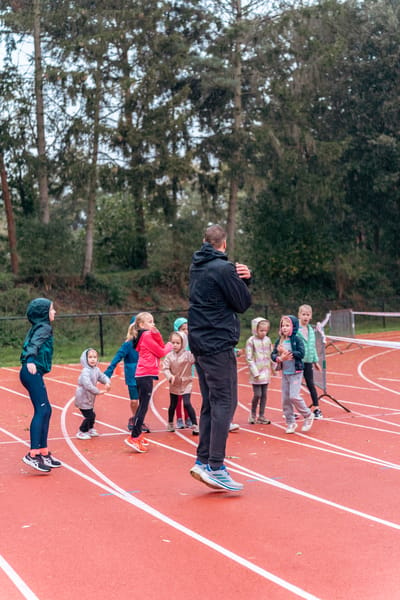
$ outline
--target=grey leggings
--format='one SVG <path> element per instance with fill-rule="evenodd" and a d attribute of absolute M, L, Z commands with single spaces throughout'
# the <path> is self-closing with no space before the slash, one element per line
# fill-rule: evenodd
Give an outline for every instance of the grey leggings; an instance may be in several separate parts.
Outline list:
<path fill-rule="evenodd" d="M 251 409 L 251 413 L 253 417 L 257 417 L 257 408 L 259 403 L 259 417 L 264 417 L 265 409 L 266 405 L 267 393 L 268 384 L 252 384 L 253 391 L 253 395 Z"/>

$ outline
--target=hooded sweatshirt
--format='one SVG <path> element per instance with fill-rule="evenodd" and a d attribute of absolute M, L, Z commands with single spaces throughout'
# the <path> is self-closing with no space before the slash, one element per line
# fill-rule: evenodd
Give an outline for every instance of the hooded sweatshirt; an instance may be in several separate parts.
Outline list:
<path fill-rule="evenodd" d="M 181 395 L 191 393 L 192 389 L 192 382 L 193 378 L 192 371 L 192 366 L 195 360 L 193 355 L 190 351 L 186 349 L 187 345 L 187 337 L 185 333 L 178 331 L 177 334 L 181 336 L 182 340 L 182 346 L 178 353 L 172 350 L 168 353 L 164 359 L 163 371 L 169 382 L 174 375 L 175 379 L 174 383 L 170 383 L 170 393 Z"/>
<path fill-rule="evenodd" d="M 272 346 L 270 338 L 266 336 L 262 339 L 257 336 L 257 328 L 259 323 L 266 320 L 260 316 L 251 321 L 252 336 L 246 341 L 245 354 L 250 372 L 250 383 L 258 385 L 263 384 L 269 384 L 271 373 L 271 352 Z"/>
<path fill-rule="evenodd" d="M 240 325 L 237 313 L 244 313 L 251 304 L 251 297 L 247 284 L 250 280 L 241 279 L 236 272 L 235 265 L 229 261 L 225 253 L 215 249 L 210 243 L 204 242 L 199 251 L 194 253 L 190 270 L 189 298 L 190 304 L 188 316 L 189 346 L 194 355 L 214 355 L 234 348 L 238 342 L 240 334 Z"/>
<path fill-rule="evenodd" d="M 304 344 L 298 334 L 299 324 L 298 318 L 292 315 L 286 315 L 281 318 L 279 332 L 282 336 L 281 332 L 282 320 L 287 318 L 291 321 L 292 327 L 289 339 L 291 348 L 290 349 L 293 355 L 295 372 L 303 371 L 303 358 L 305 353 Z M 277 360 L 279 356 L 278 347 L 281 343 L 281 336 L 276 341 L 271 356 L 272 360 L 282 365 L 283 370 L 285 370 L 285 361 L 281 364 Z"/>
<path fill-rule="evenodd" d="M 110 379 L 104 374 L 102 372 L 98 366 L 91 367 L 88 363 L 87 358 L 88 352 L 93 349 L 89 348 L 82 352 L 80 359 L 80 362 L 82 366 L 82 370 L 78 380 L 78 385 L 75 396 L 75 405 L 81 409 L 93 409 L 96 397 L 101 391 L 96 385 L 98 381 L 104 384 L 110 383 Z"/>
<path fill-rule="evenodd" d="M 27 318 L 32 325 L 25 338 L 20 358 L 21 364 L 31 363 L 35 363 L 38 373 L 43 374 L 50 372 L 52 366 L 53 346 L 53 332 L 49 318 L 49 311 L 52 303 L 49 299 L 43 298 L 36 298 L 29 303 L 27 310 Z"/>

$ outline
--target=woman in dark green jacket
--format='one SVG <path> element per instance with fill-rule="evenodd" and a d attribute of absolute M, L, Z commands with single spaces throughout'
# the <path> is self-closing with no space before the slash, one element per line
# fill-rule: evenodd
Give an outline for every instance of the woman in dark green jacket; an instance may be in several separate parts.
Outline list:
<path fill-rule="evenodd" d="M 52 302 L 45 298 L 36 298 L 29 303 L 27 310 L 27 318 L 32 325 L 25 338 L 20 359 L 21 364 L 20 377 L 21 382 L 28 391 L 34 408 L 34 413 L 30 428 L 30 452 L 22 459 L 24 463 L 43 473 L 48 473 L 53 468 L 61 466 L 61 462 L 55 459 L 48 450 L 47 441 L 50 419 L 52 410 L 49 402 L 46 388 L 44 383 L 43 375 L 51 371 L 53 350 L 53 333 L 51 325 L 56 313 Z"/>

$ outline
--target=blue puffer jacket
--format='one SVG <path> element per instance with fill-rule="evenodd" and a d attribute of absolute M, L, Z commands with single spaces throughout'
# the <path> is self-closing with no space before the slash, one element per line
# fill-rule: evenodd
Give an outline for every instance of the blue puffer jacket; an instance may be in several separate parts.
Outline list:
<path fill-rule="evenodd" d="M 209 242 L 204 242 L 200 250 L 194 253 L 190 270 L 189 298 L 190 304 L 188 318 L 189 346 L 194 355 L 213 355 L 234 348 L 238 342 L 240 334 L 240 324 L 237 313 L 244 313 L 251 304 L 251 296 L 247 286 L 248 280 L 242 279 L 237 275 L 235 265 L 228 261 L 227 255 L 223 252 L 216 250 Z"/>

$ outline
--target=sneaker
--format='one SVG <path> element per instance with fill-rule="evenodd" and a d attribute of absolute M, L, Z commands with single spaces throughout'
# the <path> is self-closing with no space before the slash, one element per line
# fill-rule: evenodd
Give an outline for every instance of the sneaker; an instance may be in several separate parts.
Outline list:
<path fill-rule="evenodd" d="M 151 431 L 149 427 L 149 426 L 144 423 L 142 425 L 142 432 L 146 433 L 150 433 Z"/>
<path fill-rule="evenodd" d="M 199 428 L 197 424 L 196 425 L 192 425 L 192 435 L 196 436 L 199 435 Z"/>
<path fill-rule="evenodd" d="M 23 457 L 22 460 L 24 463 L 30 466 L 36 470 L 43 473 L 48 473 L 51 471 L 51 467 L 44 463 L 43 457 L 40 454 L 33 457 L 29 453 Z"/>
<path fill-rule="evenodd" d="M 136 438 L 132 438 L 131 436 L 127 438 L 125 438 L 124 443 L 126 444 L 137 452 L 142 453 L 147 452 L 148 448 L 144 445 L 142 440 L 140 437 Z"/>
<path fill-rule="evenodd" d="M 174 432 L 175 430 L 174 424 L 173 422 L 169 422 L 167 426 L 167 431 L 170 432 Z"/>
<path fill-rule="evenodd" d="M 187 418 L 185 422 L 186 429 L 187 428 L 191 428 L 193 424 L 191 419 L 189 418 Z"/>
<path fill-rule="evenodd" d="M 95 437 L 99 436 L 99 434 L 95 428 L 90 428 L 92 429 L 89 429 L 88 433 L 90 436 L 91 437 Z"/>
<path fill-rule="evenodd" d="M 323 419 L 323 415 L 320 409 L 318 408 L 317 407 L 314 411 L 314 419 L 321 420 L 319 419 Z"/>
<path fill-rule="evenodd" d="M 255 424 L 256 422 L 256 417 L 251 414 L 250 414 L 248 419 L 248 423 L 251 424 Z"/>
<path fill-rule="evenodd" d="M 297 428 L 297 424 L 295 423 L 290 423 L 287 427 L 285 431 L 286 434 L 290 434 L 294 433 Z"/>
<path fill-rule="evenodd" d="M 80 430 L 79 430 L 76 435 L 77 438 L 87 440 L 92 438 L 88 432 L 83 432 Z"/>
<path fill-rule="evenodd" d="M 241 491 L 244 485 L 233 480 L 226 468 L 224 464 L 217 470 L 212 470 L 208 464 L 206 469 L 201 470 L 200 475 L 202 481 L 211 487 L 229 491 Z"/>
<path fill-rule="evenodd" d="M 190 470 L 190 474 L 198 481 L 202 481 L 201 474 L 203 471 L 207 469 L 207 464 L 203 463 L 199 460 L 197 459 L 194 465 Z"/>
<path fill-rule="evenodd" d="M 184 423 L 182 418 L 178 418 L 177 420 L 176 427 L 178 429 L 184 429 L 185 427 Z"/>
<path fill-rule="evenodd" d="M 51 451 L 46 455 L 41 455 L 44 463 L 47 466 L 51 468 L 57 468 L 62 466 L 62 463 L 51 455 Z"/>
<path fill-rule="evenodd" d="M 140 440 L 142 445 L 146 448 L 150 445 L 150 442 L 144 437 L 143 432 L 139 437 Z"/>
<path fill-rule="evenodd" d="M 304 421 L 301 431 L 306 432 L 310 430 L 313 424 L 314 418 L 314 413 L 310 413 L 312 414 L 307 418 Z"/>
<path fill-rule="evenodd" d="M 240 425 L 239 424 L 231 423 L 229 427 L 229 432 L 234 432 L 239 430 L 240 429 Z"/>
<path fill-rule="evenodd" d="M 259 416 L 256 421 L 257 424 L 270 424 L 271 422 L 271 421 L 262 416 Z"/>
<path fill-rule="evenodd" d="M 129 418 L 127 427 L 128 431 L 132 431 L 133 430 L 134 422 L 134 418 L 133 416 Z"/>

